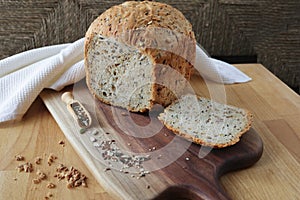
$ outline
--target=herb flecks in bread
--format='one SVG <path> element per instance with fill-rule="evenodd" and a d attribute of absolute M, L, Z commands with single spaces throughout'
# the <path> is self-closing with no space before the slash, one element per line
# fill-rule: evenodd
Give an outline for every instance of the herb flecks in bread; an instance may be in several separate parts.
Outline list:
<path fill-rule="evenodd" d="M 166 127 L 178 135 L 183 137 L 195 143 L 216 148 L 221 148 L 233 145 L 239 141 L 242 134 L 249 130 L 252 122 L 252 114 L 248 111 L 244 109 L 220 103 L 204 98 L 193 95 L 186 95 L 169 106 L 159 115 L 159 119 L 163 122 Z"/>
<path fill-rule="evenodd" d="M 149 100 L 151 97 L 151 69 L 152 63 L 147 56 L 144 56 L 135 49 L 112 38 L 108 39 L 99 39 L 99 37 L 95 37 L 90 45 L 91 48 L 88 54 L 89 59 L 88 63 L 89 69 L 88 68 L 89 86 L 91 89 L 99 99 L 106 103 L 122 107 L 127 107 L 128 110 L 137 111 L 151 108 L 150 107 Z"/>
<path fill-rule="evenodd" d="M 100 15 L 91 25 L 86 33 L 85 50 L 85 66 L 87 78 L 87 84 L 92 94 L 100 100 L 108 104 L 122 107 L 135 112 L 143 112 L 149 110 L 156 103 L 166 106 L 173 102 L 182 92 L 190 77 L 195 57 L 196 40 L 191 25 L 181 12 L 174 8 L 166 4 L 155 2 L 145 1 L 141 2 L 129 1 L 124 3 L 110 8 Z M 166 68 L 176 72 L 181 76 L 166 73 Z"/>

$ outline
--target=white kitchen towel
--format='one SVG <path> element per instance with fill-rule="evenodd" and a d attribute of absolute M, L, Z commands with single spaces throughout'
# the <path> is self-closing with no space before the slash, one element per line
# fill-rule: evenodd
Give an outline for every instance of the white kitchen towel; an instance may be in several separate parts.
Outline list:
<path fill-rule="evenodd" d="M 51 88 L 56 90 L 60 90 L 66 85 L 73 83 L 84 77 L 83 60 L 83 49 L 84 39 L 81 39 L 71 44 L 57 45 L 49 47 L 45 47 L 28 51 L 12 56 L 0 61 L 0 122 L 12 120 L 20 120 L 35 99 L 44 88 Z"/>
<path fill-rule="evenodd" d="M 232 65 L 222 61 L 209 57 L 205 51 L 199 46 L 201 45 L 197 45 L 196 48 L 196 56 L 195 67 L 202 77 L 205 79 L 211 80 L 219 83 L 226 84 L 243 83 L 252 80 L 251 78 L 242 72 Z"/>
<path fill-rule="evenodd" d="M 31 50 L 0 60 L 0 123 L 2 122 L 21 119 L 35 99 L 44 88 L 50 88 L 56 90 L 60 90 L 66 86 L 74 83 L 85 77 L 83 57 L 84 49 L 84 38 L 82 38 L 73 43 L 49 46 Z M 196 67 L 197 69 L 203 77 L 220 83 L 227 84 L 247 82 L 252 79 L 231 65 L 221 61 L 211 58 L 197 45 L 196 58 Z"/>

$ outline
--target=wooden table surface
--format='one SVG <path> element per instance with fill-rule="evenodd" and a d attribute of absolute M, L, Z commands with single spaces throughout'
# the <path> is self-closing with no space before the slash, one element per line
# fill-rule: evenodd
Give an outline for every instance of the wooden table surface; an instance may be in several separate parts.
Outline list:
<path fill-rule="evenodd" d="M 236 66 L 254 79 L 250 83 L 226 85 L 225 90 L 227 103 L 249 109 L 254 113 L 254 119 L 253 128 L 259 133 L 264 143 L 264 151 L 260 161 L 250 168 L 224 175 L 221 179 L 222 184 L 229 195 L 234 199 L 300 199 L 300 100 L 299 95 L 295 93 L 267 70 L 261 64 L 241 64 Z M 48 199 L 113 199 L 92 176 L 85 164 L 80 159 L 44 105 L 40 98 L 37 98 L 23 119 L 18 122 L 0 124 L 0 199 L 43 199 L 50 194 L 54 195 Z M 80 187 L 71 189 L 67 188 L 64 180 L 58 181 L 54 176 L 56 167 L 60 162 L 68 167 L 73 166 L 88 177 L 87 181 L 88 187 Z M 15 167 L 24 162 L 32 162 L 34 169 L 33 173 L 18 172 Z M 32 182 L 37 176 L 36 170 L 46 173 L 47 178 L 37 185 Z M 52 166 L 48 166 L 47 159 L 52 152 L 57 158 Z M 15 155 L 24 155 L 25 161 L 16 161 Z M 33 162 L 37 156 L 42 158 L 41 164 L 37 165 Z M 46 188 L 49 182 L 55 183 L 56 187 L 52 189 Z M 65 141 L 65 145 L 58 144 L 60 140 Z"/>

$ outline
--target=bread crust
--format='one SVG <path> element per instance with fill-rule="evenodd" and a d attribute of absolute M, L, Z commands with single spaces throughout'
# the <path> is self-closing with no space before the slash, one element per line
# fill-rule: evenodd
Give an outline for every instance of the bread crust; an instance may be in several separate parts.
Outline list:
<path fill-rule="evenodd" d="M 195 40 L 194 32 L 192 30 L 192 26 L 189 22 L 181 12 L 175 8 L 169 5 L 163 3 L 146 1 L 141 2 L 131 1 L 127 1 L 122 4 L 114 6 L 107 10 L 94 20 L 90 26 L 86 34 L 85 46 L 88 46 L 91 41 L 92 35 L 99 34 L 108 37 L 116 37 L 125 33 L 131 30 L 137 30 L 142 28 L 157 27 L 168 29 L 178 33 L 180 33 Z"/>
<path fill-rule="evenodd" d="M 118 5 L 114 6 L 107 10 L 94 20 L 86 33 L 85 48 L 84 47 L 85 67 L 87 78 L 87 85 L 89 86 L 90 75 L 88 69 L 88 54 L 93 38 L 98 35 L 106 37 L 112 37 L 118 41 L 137 48 L 142 54 L 146 55 L 152 60 L 153 66 L 153 73 L 152 97 L 150 100 L 150 106 L 157 103 L 166 106 L 175 100 L 177 96 L 172 94 L 173 91 L 169 92 L 167 86 L 159 85 L 159 79 L 174 81 L 168 74 L 160 75 L 156 65 L 162 64 L 168 66 L 177 71 L 188 81 L 190 78 L 195 59 L 195 51 L 196 43 L 195 36 L 190 23 L 180 11 L 167 4 L 156 2 L 146 1 L 140 2 L 132 1 L 128 1 Z M 90 86 L 89 88 L 96 98 L 108 104 L 112 104 L 101 97 L 99 97 Z M 158 94 L 158 90 L 168 91 L 163 93 Z M 146 108 L 138 111 L 143 112 L 151 108 Z M 128 107 L 129 111 L 134 111 Z"/>
<path fill-rule="evenodd" d="M 160 56 L 157 55 L 161 52 L 159 51 L 153 51 L 147 47 L 146 50 L 138 46 L 137 41 L 139 36 L 148 35 L 148 46 L 151 46 L 151 43 L 159 43 L 161 48 L 168 48 L 166 43 L 169 43 L 168 38 L 164 38 L 164 35 L 157 37 L 157 28 L 168 31 L 169 30 L 176 34 L 176 38 L 180 34 L 184 43 L 177 45 L 181 48 L 180 50 L 172 49 L 177 52 L 186 51 L 186 54 L 192 59 L 187 59 L 191 63 L 193 63 L 195 58 L 195 44 L 196 46 L 195 36 L 190 23 L 180 11 L 173 7 L 163 3 L 146 1 L 140 2 L 132 1 L 128 1 L 122 4 L 114 6 L 104 12 L 93 21 L 87 31 L 85 37 L 85 49 L 84 54 L 86 59 L 88 50 L 92 39 L 95 35 L 101 35 L 107 37 L 113 37 L 126 43 L 137 47 L 141 50 L 155 58 L 155 61 L 159 61 Z M 145 34 L 138 34 L 141 30 Z M 131 35 L 132 31 L 137 33 Z M 167 56 L 166 60 L 170 60 Z M 187 48 L 192 47 L 194 48 Z"/>

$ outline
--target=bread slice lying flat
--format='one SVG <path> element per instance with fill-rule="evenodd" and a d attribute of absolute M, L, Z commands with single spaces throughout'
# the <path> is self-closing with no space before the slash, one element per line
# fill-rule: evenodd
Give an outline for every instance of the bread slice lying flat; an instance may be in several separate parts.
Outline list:
<path fill-rule="evenodd" d="M 239 141 L 242 134 L 249 130 L 252 122 L 252 114 L 248 111 L 244 109 L 220 103 L 204 98 L 193 95 L 185 95 L 166 108 L 158 117 L 167 128 L 171 130 L 176 134 L 185 138 L 195 143 L 216 148 L 221 148 L 233 145 Z"/>

